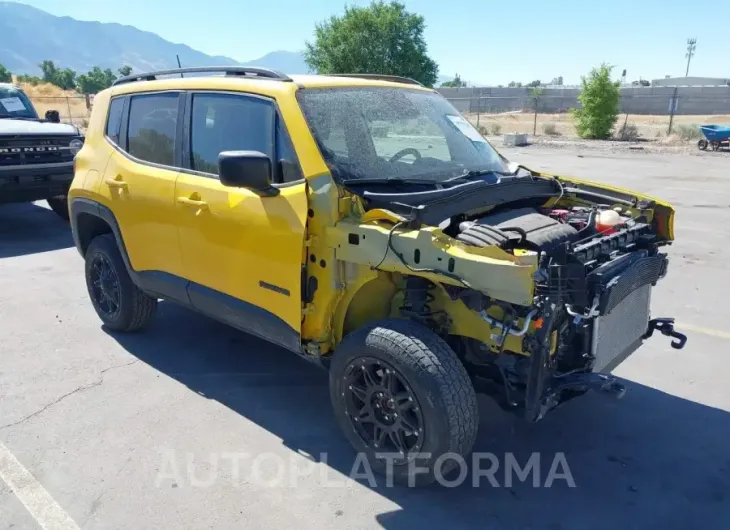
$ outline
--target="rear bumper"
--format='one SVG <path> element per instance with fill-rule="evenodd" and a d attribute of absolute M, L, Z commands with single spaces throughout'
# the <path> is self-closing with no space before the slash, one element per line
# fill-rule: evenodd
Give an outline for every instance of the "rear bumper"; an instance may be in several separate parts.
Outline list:
<path fill-rule="evenodd" d="M 0 166 L 0 203 L 28 202 L 45 199 L 61 195 L 66 195 L 74 176 L 73 161 L 59 163 L 7 166 Z"/>

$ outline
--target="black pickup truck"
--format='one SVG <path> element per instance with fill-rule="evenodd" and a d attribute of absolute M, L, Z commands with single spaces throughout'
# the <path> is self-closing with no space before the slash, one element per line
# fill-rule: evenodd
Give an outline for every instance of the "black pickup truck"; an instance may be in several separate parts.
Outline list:
<path fill-rule="evenodd" d="M 73 177 L 73 158 L 83 145 L 84 138 L 82 133 L 76 126 L 59 123 L 58 112 L 48 111 L 44 119 L 40 119 L 28 96 L 18 87 L 11 84 L 0 83 L 0 204 L 46 200 L 51 208 L 61 217 L 68 219 L 66 195 Z"/>

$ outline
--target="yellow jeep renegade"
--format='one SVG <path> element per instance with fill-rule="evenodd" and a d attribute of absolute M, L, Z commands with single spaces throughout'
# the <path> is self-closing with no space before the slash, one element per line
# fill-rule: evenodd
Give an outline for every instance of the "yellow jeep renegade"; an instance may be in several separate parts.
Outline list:
<path fill-rule="evenodd" d="M 651 289 L 667 270 L 667 257 L 657 249 L 673 240 L 673 209 L 668 203 L 630 191 L 567 177 L 542 174 L 507 161 L 438 93 L 404 78 L 370 75 L 289 77 L 267 69 L 230 67 L 185 69 L 129 76 L 97 95 L 84 147 L 77 156 L 69 206 L 75 242 L 84 259 L 89 296 L 100 318 L 110 330 L 135 331 L 149 323 L 159 299 L 171 300 L 274 343 L 329 369 L 332 402 L 337 421 L 354 447 L 365 454 L 373 467 L 400 481 L 428 482 L 458 464 L 456 457 L 470 453 L 478 429 L 476 391 L 487 392 L 503 407 L 533 422 L 562 402 L 593 389 L 619 397 L 625 390 L 609 373 L 656 330 L 673 338 L 672 346 L 682 348 L 686 337 L 674 331 L 672 319 L 650 319 Z"/>

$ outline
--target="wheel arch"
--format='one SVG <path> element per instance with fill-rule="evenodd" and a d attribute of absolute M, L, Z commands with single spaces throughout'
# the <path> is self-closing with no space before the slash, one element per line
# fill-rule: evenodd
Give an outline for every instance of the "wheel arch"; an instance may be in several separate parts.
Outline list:
<path fill-rule="evenodd" d="M 335 313 L 335 338 L 337 344 L 349 333 L 371 322 L 391 316 L 392 308 L 392 300 L 398 291 L 398 287 L 391 274 L 382 272 L 368 271 L 372 274 L 363 275 L 355 284 L 349 286 Z"/>
<path fill-rule="evenodd" d="M 86 251 L 92 240 L 99 235 L 107 233 L 113 234 L 125 265 L 130 276 L 135 284 L 139 285 L 137 275 L 133 269 L 124 243 L 119 225 L 112 211 L 107 207 L 93 200 L 84 198 L 73 198 L 69 206 L 71 227 L 75 245 L 81 256 L 85 257 Z"/>

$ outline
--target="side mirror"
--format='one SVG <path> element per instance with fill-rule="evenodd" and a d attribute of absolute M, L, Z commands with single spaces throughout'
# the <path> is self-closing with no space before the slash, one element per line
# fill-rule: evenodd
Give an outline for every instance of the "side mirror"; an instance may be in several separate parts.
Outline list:
<path fill-rule="evenodd" d="M 48 110 L 45 114 L 45 120 L 52 123 L 60 123 L 60 118 L 59 111 L 55 110 Z"/>
<path fill-rule="evenodd" d="M 223 185 L 230 187 L 248 188 L 266 195 L 274 195 L 279 191 L 271 186 L 272 165 L 270 158 L 262 152 L 256 151 L 224 151 L 219 154 L 218 158 L 219 178 Z"/>

